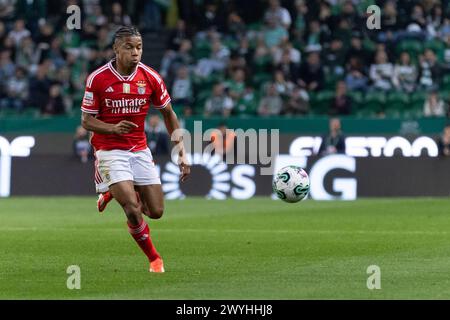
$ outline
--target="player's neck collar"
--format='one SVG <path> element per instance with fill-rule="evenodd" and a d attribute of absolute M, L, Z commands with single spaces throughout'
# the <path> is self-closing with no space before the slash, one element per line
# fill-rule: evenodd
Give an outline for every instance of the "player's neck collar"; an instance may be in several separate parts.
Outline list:
<path fill-rule="evenodd" d="M 123 76 L 115 69 L 113 64 L 116 60 L 114 57 L 110 62 L 109 60 L 108 66 L 112 73 L 121 81 L 132 81 L 136 74 L 138 69 L 138 67 L 137 65 L 135 69 L 130 75 L 126 76 Z"/>

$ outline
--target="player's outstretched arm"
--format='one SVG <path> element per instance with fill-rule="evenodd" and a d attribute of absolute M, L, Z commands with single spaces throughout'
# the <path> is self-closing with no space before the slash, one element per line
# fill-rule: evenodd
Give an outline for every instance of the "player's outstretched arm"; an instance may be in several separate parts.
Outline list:
<path fill-rule="evenodd" d="M 112 124 L 106 123 L 96 118 L 92 115 L 88 113 L 82 112 L 81 122 L 83 127 L 87 130 L 91 131 L 95 133 L 104 134 L 124 134 L 128 133 L 134 129 L 138 127 L 138 125 L 132 122 L 125 120 L 123 120 L 116 124 Z"/>
<path fill-rule="evenodd" d="M 174 132 L 181 127 L 180 126 L 176 115 L 172 108 L 170 102 L 166 107 L 159 110 L 163 116 L 166 127 L 172 141 L 176 144 L 179 151 L 179 160 L 178 160 L 180 168 L 181 174 L 180 180 L 185 182 L 190 173 L 190 167 L 187 161 L 186 154 L 183 142 L 182 135 L 173 136 Z"/>

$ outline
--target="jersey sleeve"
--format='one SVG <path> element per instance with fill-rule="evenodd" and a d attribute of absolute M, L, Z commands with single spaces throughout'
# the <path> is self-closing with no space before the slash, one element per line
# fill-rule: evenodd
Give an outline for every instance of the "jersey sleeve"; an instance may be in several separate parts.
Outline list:
<path fill-rule="evenodd" d="M 154 89 L 151 96 L 151 101 L 155 109 L 162 109 L 164 108 L 170 103 L 171 99 L 165 84 L 161 77 L 159 80 L 161 81 L 154 81 Z"/>
<path fill-rule="evenodd" d="M 100 105 L 100 99 L 98 90 L 96 90 L 96 86 L 95 77 L 93 78 L 91 74 L 87 79 L 86 84 L 84 95 L 82 102 L 81 108 L 82 112 L 93 114 L 98 114 Z"/>

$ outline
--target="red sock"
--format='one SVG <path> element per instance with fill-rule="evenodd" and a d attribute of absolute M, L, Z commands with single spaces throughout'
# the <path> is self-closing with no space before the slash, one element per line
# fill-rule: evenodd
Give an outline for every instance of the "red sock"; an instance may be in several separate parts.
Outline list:
<path fill-rule="evenodd" d="M 128 226 L 128 230 L 129 232 L 146 255 L 150 261 L 153 261 L 160 257 L 153 244 L 150 237 L 150 231 L 148 225 L 143 219 L 140 224 L 136 226 L 132 226 L 129 222 L 127 222 Z"/>

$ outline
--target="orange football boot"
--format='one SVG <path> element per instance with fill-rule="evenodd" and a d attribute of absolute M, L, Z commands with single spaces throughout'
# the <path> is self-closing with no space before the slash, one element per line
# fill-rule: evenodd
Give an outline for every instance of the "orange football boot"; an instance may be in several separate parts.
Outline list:
<path fill-rule="evenodd" d="M 107 192 L 99 194 L 97 202 L 97 206 L 98 210 L 100 213 L 103 212 L 107 205 L 113 198 L 113 197 L 109 191 L 107 191 Z"/>
<path fill-rule="evenodd" d="M 150 265 L 149 272 L 161 273 L 165 273 L 163 261 L 161 258 L 157 258 L 157 259 L 151 262 Z"/>

